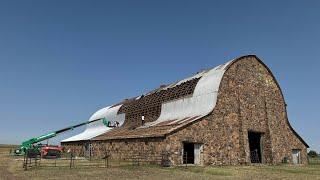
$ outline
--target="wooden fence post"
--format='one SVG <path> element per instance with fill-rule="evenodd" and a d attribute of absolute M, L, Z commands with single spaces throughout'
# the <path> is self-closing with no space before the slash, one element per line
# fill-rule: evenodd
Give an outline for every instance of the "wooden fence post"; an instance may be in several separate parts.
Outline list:
<path fill-rule="evenodd" d="M 23 166 L 24 170 L 27 170 L 28 161 L 27 158 L 27 152 L 25 152 L 24 157 Z"/>
<path fill-rule="evenodd" d="M 72 168 L 73 160 L 73 152 L 71 152 L 70 155 L 70 170 Z"/>

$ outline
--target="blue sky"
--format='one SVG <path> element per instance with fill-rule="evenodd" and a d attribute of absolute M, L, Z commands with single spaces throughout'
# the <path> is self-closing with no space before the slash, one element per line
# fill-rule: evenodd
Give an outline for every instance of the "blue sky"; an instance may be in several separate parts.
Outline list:
<path fill-rule="evenodd" d="M 98 109 L 120 101 L 125 98 L 135 96 L 153 89 L 160 85 L 172 82 L 191 75 L 202 69 L 218 65 L 236 57 L 248 54 L 256 54 L 270 67 L 282 88 L 288 107 L 288 116 L 293 127 L 313 149 L 320 151 L 319 114 L 320 87 L 319 82 L 320 34 L 320 1 L 239 1 L 233 0 L 221 1 L 112 1 L 11 1 L 0 1 L 0 143 L 19 143 L 24 139 L 38 135 L 86 120 Z M 79 129 L 52 140 L 55 142 L 83 130 Z"/>

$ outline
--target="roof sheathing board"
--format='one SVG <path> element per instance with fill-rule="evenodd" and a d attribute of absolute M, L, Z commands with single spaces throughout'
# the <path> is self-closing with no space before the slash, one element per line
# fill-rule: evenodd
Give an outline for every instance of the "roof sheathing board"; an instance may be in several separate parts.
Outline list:
<path fill-rule="evenodd" d="M 139 98 L 123 105 L 120 109 L 118 113 L 126 113 L 126 120 L 124 126 L 133 129 L 141 126 L 141 116 L 145 116 L 145 122 L 152 122 L 158 119 L 160 115 L 161 111 L 161 107 L 163 103 L 177 100 L 186 97 L 190 97 L 193 93 L 196 85 L 200 78 L 193 78 L 188 81 L 183 82 L 178 85 L 172 87 L 165 90 L 163 90 L 146 95 Z"/>
<path fill-rule="evenodd" d="M 138 99 L 142 97 L 142 96 L 146 96 L 160 91 L 175 87 L 193 79 L 201 78 L 208 70 L 204 70 L 204 71 L 199 72 L 192 76 L 179 81 L 174 83 L 172 83 L 163 87 L 158 88 L 146 94 L 142 95 L 136 98 Z"/>
<path fill-rule="evenodd" d="M 203 116 L 207 115 L 212 111 L 216 104 L 219 87 L 222 78 L 226 68 L 232 61 L 229 61 L 228 63 L 218 66 L 210 70 L 201 73 L 201 77 L 197 84 L 191 97 L 187 97 L 162 104 L 160 117 L 154 122 L 146 123 L 145 128 L 156 125 L 172 119 L 177 119 L 176 123 L 177 122 L 188 117 Z"/>

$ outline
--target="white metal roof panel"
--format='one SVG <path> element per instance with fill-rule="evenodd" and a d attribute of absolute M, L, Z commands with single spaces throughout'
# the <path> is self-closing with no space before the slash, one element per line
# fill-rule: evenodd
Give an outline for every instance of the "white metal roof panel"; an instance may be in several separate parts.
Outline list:
<path fill-rule="evenodd" d="M 77 135 L 71 137 L 64 140 L 62 140 L 62 142 L 79 141 L 85 140 L 89 140 L 95 137 L 105 133 L 113 128 L 106 127 L 103 123 L 101 119 L 101 121 L 97 121 L 87 125 L 86 130 L 81 133 Z M 117 122 L 115 121 L 119 122 L 119 126 L 121 126 L 124 122 L 125 118 L 125 114 L 117 114 L 119 109 L 123 105 L 117 105 L 119 106 L 111 107 L 106 107 L 99 110 L 90 117 L 89 121 L 90 121 L 101 118 L 105 118 L 112 123 Z"/>

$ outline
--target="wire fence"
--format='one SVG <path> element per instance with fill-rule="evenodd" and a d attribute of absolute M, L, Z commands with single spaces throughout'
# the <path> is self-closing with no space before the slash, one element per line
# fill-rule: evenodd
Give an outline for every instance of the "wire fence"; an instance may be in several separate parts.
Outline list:
<path fill-rule="evenodd" d="M 135 154 L 124 156 L 120 156 L 117 154 L 107 151 L 100 156 L 79 157 L 75 156 L 73 152 L 68 153 L 64 153 L 58 158 L 42 158 L 41 155 L 31 151 L 29 151 L 24 155 L 23 162 L 23 169 L 25 170 L 37 168 L 56 167 L 63 167 L 73 169 L 71 168 L 84 167 L 95 167 L 106 168 L 113 167 L 126 166 L 130 165 L 134 166 L 147 165 L 145 164 L 157 165 L 161 166 L 166 167 L 170 166 L 170 153 L 161 153 L 160 155 L 150 154 L 143 152 Z M 123 155 L 125 152 L 122 152 Z M 119 151 L 116 152 L 119 153 Z"/>
<path fill-rule="evenodd" d="M 2 146 L 4 147 L 0 147 L 0 155 L 9 155 L 13 154 L 15 148 L 9 147 L 8 147 Z"/>
<path fill-rule="evenodd" d="M 23 157 L 23 162 L 22 166 L 24 170 L 34 169 L 38 168 L 57 167 L 67 168 L 71 169 L 81 167 L 87 167 L 104 168 L 126 166 L 154 165 L 166 167 L 171 165 L 170 157 L 171 157 L 170 153 L 166 152 L 162 152 L 161 154 L 152 154 L 148 152 L 144 151 L 134 154 L 133 155 L 132 151 L 124 150 L 126 151 L 119 150 L 115 151 L 106 151 L 98 156 L 92 156 L 89 152 L 90 156 L 82 157 L 77 157 L 74 152 L 63 152 L 59 158 L 42 158 L 38 153 L 32 152 L 27 152 Z M 182 161 L 184 166 L 188 166 L 193 163 L 192 155 L 189 155 L 188 152 L 184 152 L 182 156 Z M 316 157 L 308 157 L 308 161 L 309 165 L 320 165 L 320 156 Z M 1 151 L 0 155 L 8 155 L 13 154 L 12 150 Z"/>
<path fill-rule="evenodd" d="M 316 156 L 318 157 L 308 157 L 308 163 L 311 165 L 320 165 L 320 156 Z"/>

